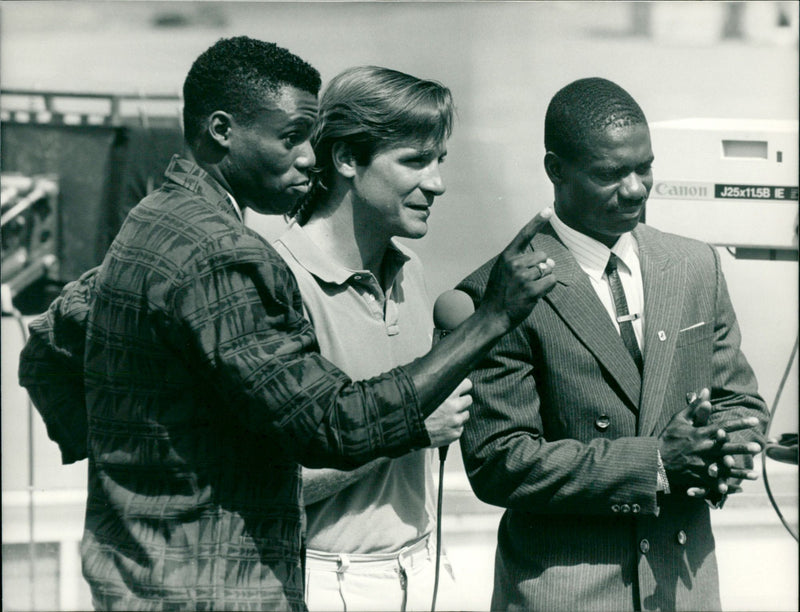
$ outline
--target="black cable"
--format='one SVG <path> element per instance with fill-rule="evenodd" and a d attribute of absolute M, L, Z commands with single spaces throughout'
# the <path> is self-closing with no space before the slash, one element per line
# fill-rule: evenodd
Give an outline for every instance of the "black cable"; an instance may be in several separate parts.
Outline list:
<path fill-rule="evenodd" d="M 792 364 L 797 353 L 800 340 L 800 336 L 797 336 L 794 345 L 782 378 L 779 384 L 770 414 L 766 429 L 765 436 L 768 439 L 770 428 L 772 424 L 782 392 L 791 369 Z M 765 489 L 771 504 L 783 525 L 793 538 L 798 542 L 798 534 L 791 527 L 783 516 L 773 495 L 770 487 L 766 469 L 767 457 L 766 451 L 767 444 L 762 451 L 762 473 Z"/>
<path fill-rule="evenodd" d="M 435 575 L 432 599 L 431 612 L 435 612 L 440 570 L 442 531 L 442 511 L 443 491 L 444 469 L 447 447 L 444 447 L 444 453 L 440 448 L 439 475 L 436 526 L 436 546 Z"/>

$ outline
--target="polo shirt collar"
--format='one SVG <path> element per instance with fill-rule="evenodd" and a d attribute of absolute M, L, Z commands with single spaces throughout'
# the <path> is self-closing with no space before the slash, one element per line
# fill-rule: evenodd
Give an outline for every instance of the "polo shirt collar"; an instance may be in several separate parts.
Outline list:
<path fill-rule="evenodd" d="M 339 285 L 343 285 L 351 281 L 366 281 L 373 276 L 368 270 L 354 270 L 346 268 L 336 262 L 308 236 L 303 227 L 295 222 L 290 225 L 279 239 L 292 254 L 301 266 L 310 273 L 324 282 Z M 402 267 L 410 258 L 392 241 L 385 256 L 385 264 L 388 276 L 386 286 L 391 287 L 397 274 Z"/>
<path fill-rule="evenodd" d="M 551 225 L 559 238 L 569 250 L 583 270 L 592 278 L 599 281 L 603 277 L 611 252 L 615 253 L 629 270 L 633 270 L 635 261 L 638 260 L 638 245 L 631 232 L 623 233 L 612 248 L 610 248 L 598 241 L 568 226 L 554 213 L 550 219 Z"/>

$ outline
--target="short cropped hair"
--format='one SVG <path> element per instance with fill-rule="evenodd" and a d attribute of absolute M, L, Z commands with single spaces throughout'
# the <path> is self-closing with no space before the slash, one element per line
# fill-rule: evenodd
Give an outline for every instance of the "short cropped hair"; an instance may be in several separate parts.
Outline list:
<path fill-rule="evenodd" d="M 240 36 L 219 40 L 195 60 L 185 80 L 183 87 L 184 109 L 184 136 L 187 143 L 192 143 L 202 131 L 209 115 L 218 109 L 227 112 L 244 124 L 248 124 L 265 106 L 265 98 L 273 98 L 286 84 L 315 95 L 319 93 L 321 81 L 318 71 L 300 58 L 276 44 Z"/>
<path fill-rule="evenodd" d="M 595 77 L 576 80 L 559 90 L 552 98 L 547 109 L 545 119 L 545 146 L 547 150 L 571 161 L 577 160 L 582 154 L 590 136 L 613 127 L 622 127 L 647 123 L 644 113 L 630 94 L 617 84 L 602 78 Z"/>
<path fill-rule="evenodd" d="M 374 155 L 387 149 L 411 143 L 420 146 L 436 146 L 449 138 L 452 132 L 455 111 L 450 89 L 435 81 L 421 79 L 399 71 L 377 66 L 360 66 L 344 70 L 330 81 L 321 96 L 318 121 L 311 139 L 316 159 L 316 164 L 312 176 L 312 186 L 307 197 L 290 213 L 303 225 L 320 202 L 324 201 L 334 178 L 335 169 L 332 157 L 333 145 L 340 141 L 350 145 L 357 163 L 367 165 Z"/>

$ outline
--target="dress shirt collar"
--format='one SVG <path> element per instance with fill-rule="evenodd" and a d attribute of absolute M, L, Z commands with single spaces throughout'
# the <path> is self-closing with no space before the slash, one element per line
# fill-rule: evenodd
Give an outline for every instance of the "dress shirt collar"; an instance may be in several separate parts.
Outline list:
<path fill-rule="evenodd" d="M 230 201 L 233 206 L 238 217 L 243 224 L 244 222 L 242 211 L 240 207 L 234 197 L 231 193 L 227 192 L 228 197 Z"/>
<path fill-rule="evenodd" d="M 638 260 L 638 244 L 630 231 L 621 235 L 613 247 L 609 249 L 606 245 L 568 226 L 554 213 L 550 220 L 551 225 L 559 238 L 569 250 L 583 270 L 592 278 L 599 281 L 603 277 L 611 252 L 615 253 L 627 268 L 630 271 L 634 269 L 634 259 Z"/>
<path fill-rule="evenodd" d="M 300 224 L 292 223 L 279 239 L 304 269 L 324 282 L 342 285 L 353 279 L 358 282 L 373 276 L 369 271 L 348 269 L 334 261 L 332 257 L 313 242 Z M 402 267 L 410 258 L 392 242 L 385 256 L 386 286 L 391 288 L 397 274 Z"/>

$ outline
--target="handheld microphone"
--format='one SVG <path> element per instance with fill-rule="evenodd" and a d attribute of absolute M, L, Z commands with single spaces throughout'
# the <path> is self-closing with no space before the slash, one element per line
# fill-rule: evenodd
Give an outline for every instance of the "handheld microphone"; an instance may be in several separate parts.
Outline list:
<path fill-rule="evenodd" d="M 433 310 L 433 320 L 434 324 L 433 341 L 434 345 L 451 332 L 472 315 L 475 309 L 472 300 L 465 292 L 453 289 L 442 293 L 436 300 Z M 431 612 L 435 612 L 438 589 L 440 565 L 442 532 L 441 534 L 444 468 L 449 445 L 439 447 L 439 483 L 438 487 L 436 552 L 435 575 L 432 599 Z"/>
<path fill-rule="evenodd" d="M 471 298 L 465 292 L 453 289 L 442 293 L 435 302 L 433 310 L 433 320 L 434 324 L 433 341 L 434 345 L 456 328 L 474 313 L 475 309 Z M 445 460 L 449 446 L 441 446 L 439 450 L 440 462 Z"/>
<path fill-rule="evenodd" d="M 465 292 L 454 289 L 442 293 L 437 299 L 434 305 L 433 311 L 434 333 L 434 344 L 440 339 L 452 331 L 473 314 L 475 310 L 472 300 Z"/>

